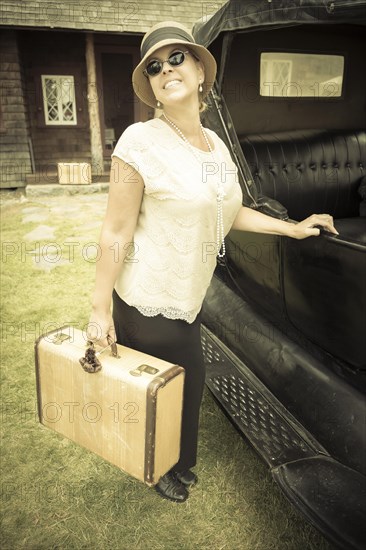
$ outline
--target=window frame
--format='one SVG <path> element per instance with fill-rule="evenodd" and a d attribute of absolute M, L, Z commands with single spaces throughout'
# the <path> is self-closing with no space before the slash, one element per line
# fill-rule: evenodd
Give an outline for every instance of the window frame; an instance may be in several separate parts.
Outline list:
<path fill-rule="evenodd" d="M 77 112 L 76 103 L 75 84 L 75 80 L 74 75 L 66 75 L 46 74 L 42 74 L 41 77 L 42 86 L 43 102 L 45 121 L 46 126 L 77 126 Z M 49 120 L 48 114 L 48 98 L 45 92 L 46 88 L 46 80 L 52 80 L 53 78 L 56 82 L 56 86 L 62 90 L 62 79 L 68 79 L 72 84 L 72 97 L 69 98 L 72 99 L 72 119 L 68 121 L 69 120 L 59 120 L 55 121 Z M 62 103 L 62 95 L 57 97 L 57 114 L 63 116 Z"/>
<path fill-rule="evenodd" d="M 38 66 L 34 68 L 33 73 L 35 82 L 36 102 L 36 127 L 44 129 L 58 129 L 65 128 L 71 129 L 86 128 L 87 106 L 86 97 L 87 93 L 86 84 L 84 90 L 83 86 L 84 82 L 82 76 L 82 69 L 80 65 L 72 64 L 54 64 L 56 65 Z M 54 123 L 50 124 L 46 122 L 45 104 L 43 95 L 42 78 L 44 75 L 51 76 L 74 76 L 74 88 L 76 116 L 77 124 Z"/>

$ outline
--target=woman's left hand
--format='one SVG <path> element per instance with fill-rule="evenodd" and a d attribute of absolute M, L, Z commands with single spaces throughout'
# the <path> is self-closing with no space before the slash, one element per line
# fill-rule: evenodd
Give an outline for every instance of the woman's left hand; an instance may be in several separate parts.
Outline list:
<path fill-rule="evenodd" d="M 327 214 L 314 214 L 293 226 L 293 237 L 297 239 L 304 239 L 311 236 L 318 236 L 320 233 L 320 228 L 316 226 L 321 226 L 325 230 L 335 235 L 339 234 L 335 228 L 333 222 L 333 217 Z"/>
<path fill-rule="evenodd" d="M 333 217 L 327 214 L 314 214 L 300 222 L 296 223 L 277 219 L 245 206 L 241 206 L 232 225 L 232 229 L 236 230 L 260 233 L 282 235 L 298 239 L 304 239 L 311 236 L 317 236 L 321 233 L 319 227 L 335 235 L 339 235 L 333 224 Z"/>

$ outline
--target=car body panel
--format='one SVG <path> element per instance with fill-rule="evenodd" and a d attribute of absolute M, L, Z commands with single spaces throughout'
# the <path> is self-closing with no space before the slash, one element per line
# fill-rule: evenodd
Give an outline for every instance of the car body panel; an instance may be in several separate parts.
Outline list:
<path fill-rule="evenodd" d="M 231 0 L 210 17 L 197 23 L 193 31 L 197 41 L 210 49 L 218 63 L 217 79 L 208 100 L 209 108 L 204 115 L 204 123 L 217 132 L 227 145 L 237 166 L 245 205 L 294 224 L 312 213 L 330 213 L 334 218 L 338 237 L 322 230 L 320 236 L 298 241 L 285 237 L 231 230 L 226 238 L 227 258 L 219 262 L 203 306 L 203 335 L 207 368 L 207 385 L 226 413 L 268 464 L 274 477 L 288 497 L 327 538 L 341 548 L 362 549 L 364 542 L 364 507 L 366 440 L 365 436 L 366 350 L 366 208 L 362 201 L 366 161 L 366 73 L 364 65 L 366 12 L 366 1 L 298 2 Z M 327 79 L 320 79 L 315 97 L 260 95 L 260 53 L 269 51 L 344 56 L 344 70 L 340 97 L 323 96 Z M 335 75 L 327 83 L 340 85 L 341 79 Z M 279 429 L 266 429 L 271 423 Z"/>

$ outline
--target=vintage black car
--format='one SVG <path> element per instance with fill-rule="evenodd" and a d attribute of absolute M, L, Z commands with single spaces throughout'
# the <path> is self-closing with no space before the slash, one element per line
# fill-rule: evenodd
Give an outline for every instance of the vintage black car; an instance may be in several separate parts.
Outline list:
<path fill-rule="evenodd" d="M 226 239 L 227 261 L 219 263 L 204 303 L 202 338 L 207 366 L 207 385 L 226 413 L 268 464 L 274 477 L 286 495 L 334 545 L 347 549 L 365 548 L 366 456 L 365 436 L 366 350 L 366 63 L 366 1 L 268 0 L 231 0 L 213 15 L 204 17 L 193 27 L 196 40 L 210 49 L 218 62 L 218 75 L 205 116 L 205 124 L 217 131 L 229 147 L 238 166 L 245 204 L 278 218 L 298 221 L 314 213 L 330 213 L 334 218 L 338 236 L 322 231 L 320 236 L 298 241 L 285 237 L 231 231 Z"/>

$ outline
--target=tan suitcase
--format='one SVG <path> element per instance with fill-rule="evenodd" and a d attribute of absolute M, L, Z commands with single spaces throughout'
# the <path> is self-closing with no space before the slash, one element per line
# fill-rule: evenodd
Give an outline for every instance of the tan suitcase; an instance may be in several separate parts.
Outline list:
<path fill-rule="evenodd" d="M 102 366 L 101 371 L 94 373 L 86 372 L 81 365 L 87 349 L 87 342 L 85 333 L 73 327 L 64 327 L 40 337 L 35 344 L 38 414 L 41 423 L 92 451 L 129 474 L 149 485 L 153 485 L 179 460 L 184 374 L 184 368 L 117 344 L 118 357 L 112 356 L 110 347 L 104 350 L 96 347 L 98 361 Z"/>

